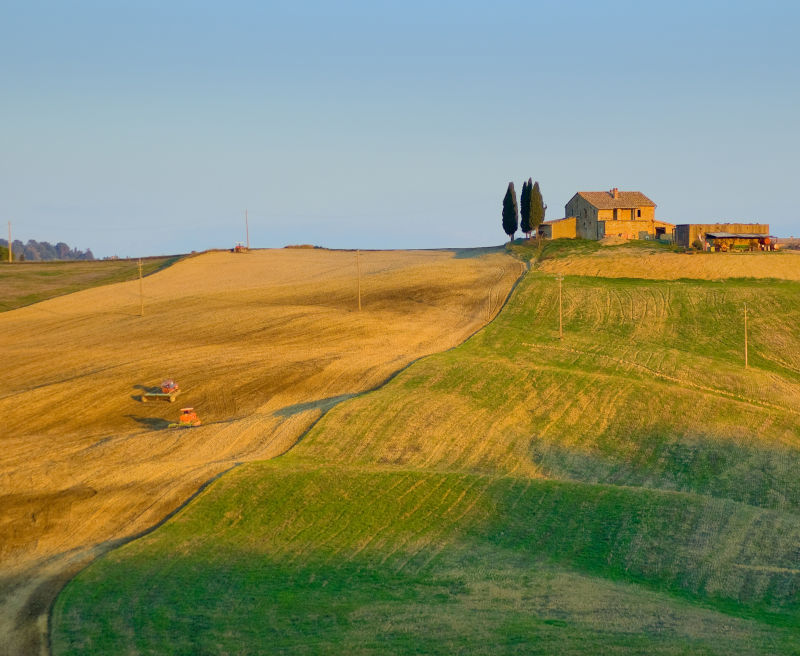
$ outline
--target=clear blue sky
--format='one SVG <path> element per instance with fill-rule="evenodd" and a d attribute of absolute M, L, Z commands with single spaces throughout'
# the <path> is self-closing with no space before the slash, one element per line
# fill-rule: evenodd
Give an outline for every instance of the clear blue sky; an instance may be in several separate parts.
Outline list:
<path fill-rule="evenodd" d="M 656 216 L 675 223 L 733 219 L 769 222 L 777 235 L 800 235 L 800 210 L 794 194 L 800 175 L 800 3 L 794 1 L 552 2 L 165 2 L 0 0 L 0 228 L 11 219 L 15 238 L 60 241 L 104 255 L 134 256 L 230 246 L 244 237 L 243 209 L 249 207 L 251 243 L 261 247 L 310 242 L 331 247 L 394 248 L 501 244 L 500 205 L 508 181 L 539 180 L 551 219 L 563 216 L 565 202 L 578 190 L 639 189 L 657 202 Z"/>

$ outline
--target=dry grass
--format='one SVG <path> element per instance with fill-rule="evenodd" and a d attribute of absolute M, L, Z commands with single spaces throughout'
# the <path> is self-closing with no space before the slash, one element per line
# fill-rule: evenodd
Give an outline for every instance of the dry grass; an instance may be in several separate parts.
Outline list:
<path fill-rule="evenodd" d="M 143 531 L 178 506 L 205 481 L 239 462 L 272 457 L 286 451 L 335 400 L 376 386 L 415 358 L 452 347 L 493 317 L 523 266 L 502 252 L 462 258 L 448 252 L 361 252 L 363 312 L 357 312 L 355 253 L 294 249 L 240 254 L 212 253 L 185 261 L 145 280 L 145 317 L 139 317 L 138 281 L 87 290 L 0 315 L 0 330 L 7 373 L 0 387 L 0 416 L 4 417 L 3 451 L 0 457 L 0 554 L 2 585 L 0 628 L 24 652 L 37 647 L 47 606 L 59 581 L 109 545 L 110 541 Z M 177 379 L 185 391 L 176 404 L 139 402 L 139 394 L 168 375 Z M 195 406 L 205 424 L 194 430 L 163 430 L 183 405 Z"/>
<path fill-rule="evenodd" d="M 771 278 L 791 280 L 800 280 L 800 254 L 794 251 L 741 253 L 679 253 L 661 249 L 649 249 L 638 246 L 628 247 L 623 245 L 612 248 L 602 248 L 593 252 L 543 260 L 538 266 L 541 271 L 548 273 L 616 278 L 621 277 L 668 280 L 688 278 L 709 280 L 732 278 Z"/>

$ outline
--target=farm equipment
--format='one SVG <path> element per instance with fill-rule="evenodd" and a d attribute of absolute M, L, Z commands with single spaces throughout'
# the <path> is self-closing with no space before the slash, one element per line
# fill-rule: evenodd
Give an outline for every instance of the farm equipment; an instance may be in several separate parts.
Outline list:
<path fill-rule="evenodd" d="M 141 401 L 146 402 L 150 400 L 164 400 L 172 403 L 180 392 L 179 387 L 175 381 L 171 379 L 166 379 L 161 384 L 160 391 L 150 391 L 146 392 L 141 395 Z"/>
<path fill-rule="evenodd" d="M 237 253 L 245 253 L 249 252 L 249 248 L 241 242 L 237 242 L 233 249 L 232 248 L 232 252 Z"/>
<path fill-rule="evenodd" d="M 193 408 L 182 408 L 178 423 L 169 424 L 169 428 L 187 428 L 200 426 L 202 422 L 201 422 Z"/>

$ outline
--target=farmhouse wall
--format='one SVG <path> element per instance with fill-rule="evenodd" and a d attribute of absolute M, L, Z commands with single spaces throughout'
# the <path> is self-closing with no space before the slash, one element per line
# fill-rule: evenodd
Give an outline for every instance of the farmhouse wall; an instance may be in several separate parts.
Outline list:
<path fill-rule="evenodd" d="M 644 207 L 630 208 L 608 209 L 601 209 L 597 211 L 597 216 L 598 220 L 614 220 L 625 221 L 654 220 L 655 207 L 650 206 L 642 206 Z"/>
<path fill-rule="evenodd" d="M 603 227 L 603 223 L 597 221 L 596 217 L 587 217 L 589 218 L 576 217 L 576 233 L 579 238 L 596 240 L 600 239 L 604 236 Z"/>
<path fill-rule="evenodd" d="M 652 221 L 642 221 L 618 220 L 616 221 L 604 221 L 604 230 L 605 236 L 617 236 L 629 239 L 638 239 L 655 235 L 654 227 Z"/>
<path fill-rule="evenodd" d="M 570 217 L 575 217 L 579 219 L 592 219 L 596 221 L 598 218 L 598 210 L 585 199 L 577 194 L 565 205 L 565 216 Z"/>

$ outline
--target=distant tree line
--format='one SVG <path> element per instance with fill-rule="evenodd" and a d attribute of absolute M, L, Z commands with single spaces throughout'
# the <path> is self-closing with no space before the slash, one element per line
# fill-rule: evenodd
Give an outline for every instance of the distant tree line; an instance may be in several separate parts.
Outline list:
<path fill-rule="evenodd" d="M 520 195 L 520 202 L 518 206 L 516 193 L 513 182 L 509 183 L 503 202 L 502 217 L 502 228 L 512 242 L 515 233 L 519 228 L 529 240 L 532 233 L 536 232 L 539 225 L 543 222 L 547 206 L 543 202 L 543 198 L 541 194 L 538 181 L 534 183 L 530 177 L 523 185 Z"/>
<path fill-rule="evenodd" d="M 78 260 L 95 260 L 94 256 L 89 248 L 84 251 L 75 248 L 70 248 L 65 242 L 59 242 L 55 246 L 46 241 L 42 242 L 31 240 L 24 244 L 19 240 L 14 240 L 12 244 L 13 260 L 18 261 Z M 8 241 L 0 238 L 0 261 L 8 261 Z"/>

